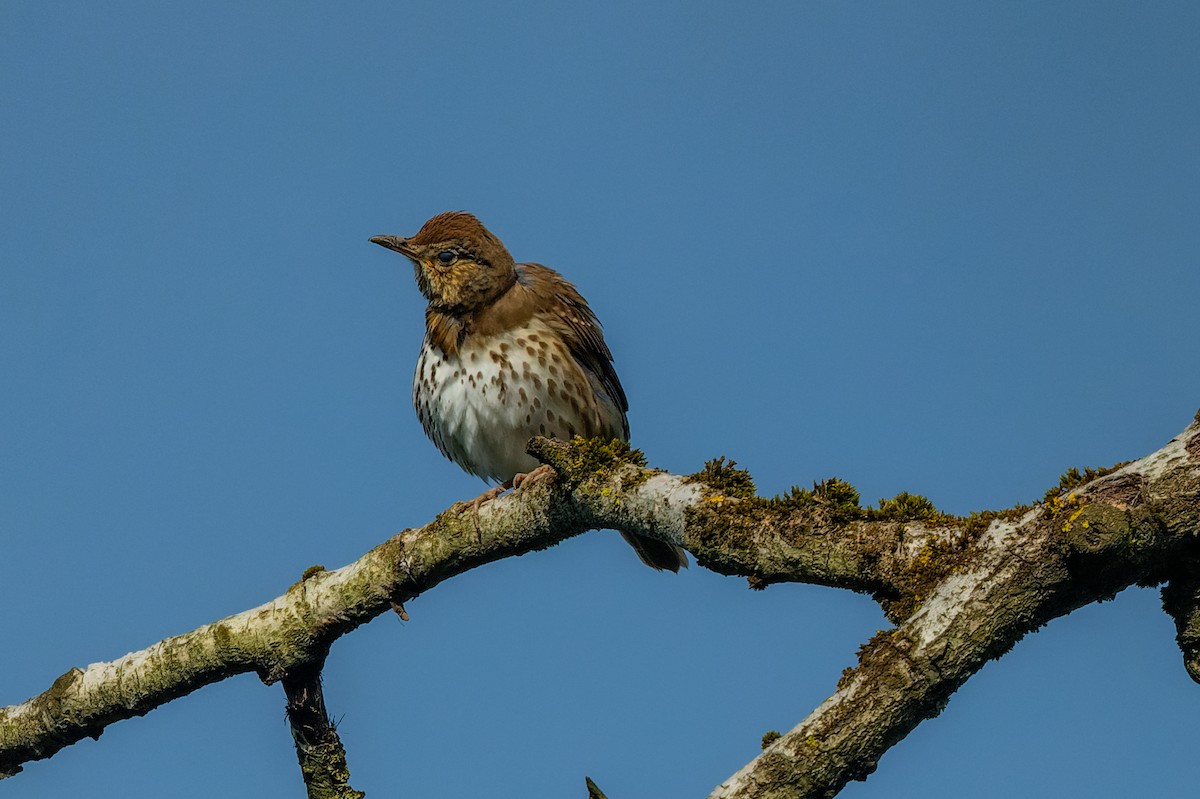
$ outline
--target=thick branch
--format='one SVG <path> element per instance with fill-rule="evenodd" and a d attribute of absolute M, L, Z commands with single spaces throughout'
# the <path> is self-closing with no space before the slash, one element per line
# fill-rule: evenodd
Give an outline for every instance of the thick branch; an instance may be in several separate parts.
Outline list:
<path fill-rule="evenodd" d="M 1177 633 L 1177 642 L 1183 655 L 1185 668 L 1193 680 L 1200 683 L 1200 559 L 1187 559 L 1178 564 L 1173 570 L 1169 581 L 1162 591 L 1164 609 L 1174 620 Z M 1200 459 L 1200 432 L 1185 440 L 1185 451 L 1194 459 Z M 1200 422 L 1200 413 L 1196 419 Z"/>
<path fill-rule="evenodd" d="M 553 545 L 588 529 L 611 528 L 681 544 L 713 570 L 750 577 L 758 588 L 781 579 L 839 586 L 876 595 L 900 627 L 864 646 L 860 665 L 816 712 L 717 789 L 713 797 L 825 796 L 871 771 L 881 754 L 939 708 L 965 679 L 1047 620 L 1133 584 L 1158 582 L 1191 551 L 1200 523 L 1198 429 L 1196 424 L 1162 450 L 1039 508 L 971 520 L 951 519 L 908 499 L 874 511 L 862 510 L 846 484 L 830 481 L 778 500 L 755 499 L 748 476 L 715 462 L 697 475 L 682 477 L 646 469 L 640 455 L 613 443 L 535 441 L 530 450 L 557 468 L 558 478 L 486 504 L 477 516 L 453 508 L 422 528 L 403 531 L 344 568 L 329 572 L 316 566 L 278 599 L 108 663 L 70 670 L 39 696 L 0 711 L 0 774 L 16 774 L 23 762 L 46 757 L 86 736 L 97 737 L 111 722 L 148 712 L 162 703 L 234 674 L 255 671 L 268 683 L 282 679 L 295 688 L 316 672 L 335 639 L 449 577 L 491 561 Z"/>
<path fill-rule="evenodd" d="M 874 770 L 880 756 L 926 718 L 935 717 L 953 692 L 989 660 L 1003 654 L 1027 633 L 1084 604 L 1108 597 L 1135 583 L 1157 583 L 1186 553 L 1194 550 L 1200 529 L 1200 428 L 1195 423 L 1162 450 L 1011 520 L 996 519 L 972 546 L 969 558 L 941 580 L 919 609 L 897 628 L 877 636 L 862 649 L 859 667 L 843 678 L 838 691 L 801 723 L 714 791 L 710 799 L 753 799 L 833 796 L 850 780 L 862 779 Z"/>
<path fill-rule="evenodd" d="M 802 542 L 791 541 L 776 516 L 764 516 L 759 538 L 764 554 L 760 562 L 747 559 L 739 514 L 729 512 L 728 554 L 709 528 L 688 521 L 692 514 L 708 512 L 717 490 L 686 478 L 645 469 L 627 449 L 610 450 L 586 441 L 571 446 L 539 439 L 536 453 L 558 467 L 561 478 L 486 503 L 477 516 L 451 509 L 423 527 L 402 532 L 336 572 L 314 567 L 284 594 L 266 604 L 163 641 L 113 661 L 72 669 L 57 679 L 48 690 L 20 704 L 0 709 L 0 775 L 15 774 L 23 762 L 46 758 L 84 737 L 98 737 L 109 723 L 144 714 L 166 702 L 233 675 L 253 671 L 268 683 L 322 664 L 332 642 L 359 625 L 451 577 L 485 563 L 547 547 L 589 529 L 608 528 L 648 535 L 686 546 L 737 574 L 737 562 L 748 561 L 741 574 L 760 574 L 779 559 L 792 563 L 791 579 L 841 583 L 873 591 L 878 581 L 858 577 L 854 557 L 829 563 L 827 540 L 818 534 Z"/>
<path fill-rule="evenodd" d="M 366 554 L 356 562 L 333 572 L 315 567 L 279 597 L 263 605 L 163 641 L 113 661 L 72 669 L 57 679 L 48 690 L 20 704 L 0 709 L 0 775 L 15 774 L 24 762 L 48 757 L 85 737 L 98 737 L 106 726 L 118 720 L 138 716 L 198 688 L 236 674 L 254 671 L 268 684 L 322 664 L 331 642 L 381 613 L 456 574 L 497 559 L 546 547 L 586 530 L 586 519 L 567 498 L 550 501 L 546 490 L 533 490 L 495 502 L 480 511 L 477 530 L 472 514 L 449 510 L 424 527 L 403 531 Z"/>
<path fill-rule="evenodd" d="M 1200 684 L 1200 570 L 1195 562 L 1190 564 L 1191 573 L 1180 575 L 1171 579 L 1162 592 L 1164 610 L 1173 617 L 1176 627 L 1176 639 L 1182 653 L 1185 668 L 1192 679 Z"/>

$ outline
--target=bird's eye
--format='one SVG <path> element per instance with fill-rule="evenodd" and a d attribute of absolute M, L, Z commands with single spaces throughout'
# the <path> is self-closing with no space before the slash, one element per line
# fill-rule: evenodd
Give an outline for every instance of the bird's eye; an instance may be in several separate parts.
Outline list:
<path fill-rule="evenodd" d="M 457 255 L 451 251 L 448 250 L 438 253 L 437 258 L 442 264 L 449 264 L 453 262 L 457 259 Z"/>

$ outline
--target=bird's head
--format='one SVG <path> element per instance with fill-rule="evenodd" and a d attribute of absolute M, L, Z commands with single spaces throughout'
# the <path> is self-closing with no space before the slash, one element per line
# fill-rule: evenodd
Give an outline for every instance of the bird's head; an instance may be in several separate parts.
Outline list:
<path fill-rule="evenodd" d="M 515 262 L 499 239 L 489 231 L 471 214 L 459 211 L 442 213 L 428 220 L 414 236 L 407 238 L 392 236 L 375 236 L 370 241 L 403 254 L 413 262 L 418 286 L 432 307 L 444 313 L 462 315 L 493 301 L 510 288 L 516 281 Z"/>

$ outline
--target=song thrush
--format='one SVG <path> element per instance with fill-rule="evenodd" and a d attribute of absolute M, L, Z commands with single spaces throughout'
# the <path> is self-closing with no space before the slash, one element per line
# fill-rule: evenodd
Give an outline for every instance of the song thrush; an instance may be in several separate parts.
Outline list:
<path fill-rule="evenodd" d="M 426 332 L 414 377 L 413 402 L 425 432 L 442 453 L 469 473 L 503 485 L 482 496 L 481 501 L 521 481 L 538 463 L 524 449 L 535 434 L 566 440 L 579 436 L 628 439 L 627 398 L 617 376 L 599 322 L 575 287 L 552 269 L 536 263 L 515 263 L 505 246 L 470 213 L 448 212 L 432 217 L 413 237 L 379 236 L 369 240 L 404 255 L 413 262 L 417 284 L 427 301 Z M 682 549 L 651 538 L 623 534 L 646 565 L 673 571 L 688 565 Z"/>

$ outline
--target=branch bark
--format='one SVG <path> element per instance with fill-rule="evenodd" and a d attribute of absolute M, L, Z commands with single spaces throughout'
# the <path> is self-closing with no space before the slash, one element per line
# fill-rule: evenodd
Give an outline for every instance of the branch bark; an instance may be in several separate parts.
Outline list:
<path fill-rule="evenodd" d="M 535 438 L 529 450 L 557 470 L 557 477 L 486 504 L 476 516 L 453 507 L 423 527 L 405 530 L 340 570 L 311 569 L 284 594 L 268 603 L 110 662 L 67 671 L 46 692 L 0 711 L 0 776 L 16 774 L 24 762 L 47 757 L 84 737 L 98 737 L 106 727 L 234 674 L 254 671 L 267 683 L 283 680 L 291 704 L 325 718 L 312 690 L 329 647 L 342 635 L 456 574 L 495 560 L 547 547 L 590 529 L 609 528 L 683 545 L 708 569 L 748 577 L 753 588 L 788 580 L 836 586 L 873 595 L 897 625 L 863 645 L 858 666 L 844 676 L 835 695 L 710 794 L 713 799 L 834 796 L 849 780 L 865 778 L 886 750 L 939 710 L 965 679 L 1045 622 L 1132 585 L 1171 581 L 1164 600 L 1180 626 L 1180 643 L 1196 676 L 1200 601 L 1194 569 L 1200 520 L 1200 422 L 1195 422 L 1158 452 L 1049 497 L 1042 504 L 962 519 L 941 514 L 922 498 L 902 495 L 876 509 L 862 509 L 851 486 L 834 479 L 771 501 L 757 498 L 748 475 L 719 460 L 687 478 L 646 468 L 641 455 L 618 442 L 558 442 Z"/>
<path fill-rule="evenodd" d="M 281 681 L 287 698 L 286 711 L 299 763 L 309 799 L 363 799 L 365 794 L 350 787 L 346 753 L 326 708 L 323 693 L 320 669 L 316 669 L 284 677 Z"/>
<path fill-rule="evenodd" d="M 1005 653 L 1027 633 L 1080 606 L 1109 597 L 1130 585 L 1159 583 L 1181 561 L 1190 560 L 1200 533 L 1200 425 L 1196 421 L 1160 451 L 1027 510 L 1017 518 L 996 518 L 969 544 L 970 554 L 941 578 L 919 608 L 896 628 L 876 636 L 862 649 L 859 667 L 843 679 L 837 691 L 807 718 L 711 793 L 712 799 L 833 796 L 850 780 L 863 779 L 874 770 L 880 756 L 922 721 L 937 715 L 952 693 L 989 660 Z"/>

